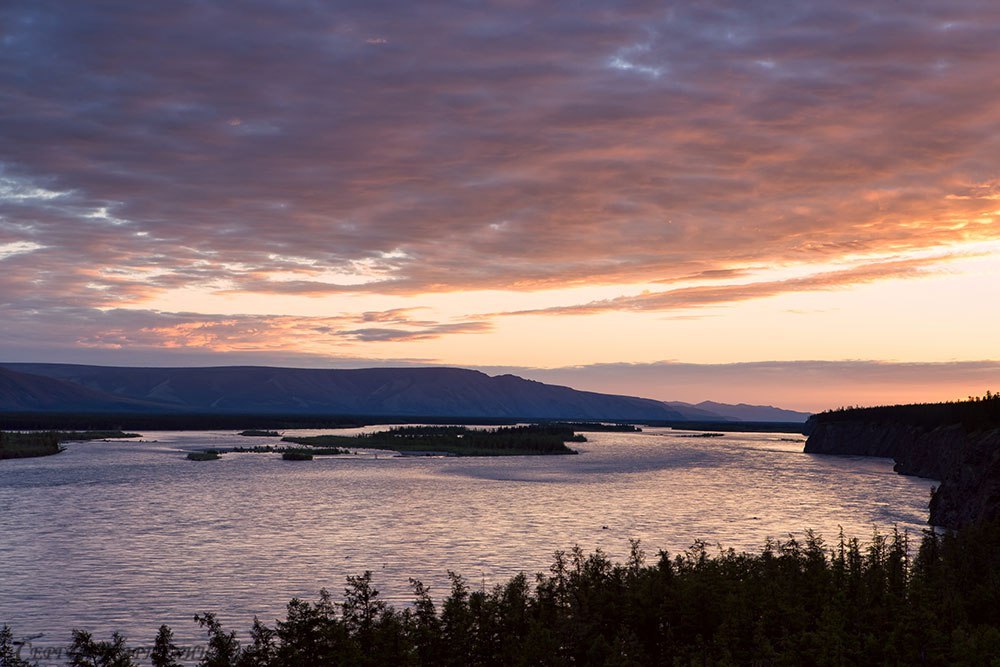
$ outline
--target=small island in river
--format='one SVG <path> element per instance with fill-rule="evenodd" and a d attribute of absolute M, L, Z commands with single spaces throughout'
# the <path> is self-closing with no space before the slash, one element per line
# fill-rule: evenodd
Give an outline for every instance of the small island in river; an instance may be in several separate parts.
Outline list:
<path fill-rule="evenodd" d="M 304 437 L 284 437 L 282 441 L 309 446 L 391 450 L 402 453 L 431 452 L 444 455 L 465 456 L 546 455 L 578 453 L 566 446 L 565 442 L 585 442 L 586 438 L 566 426 L 536 424 L 488 429 L 475 429 L 457 426 L 414 426 L 398 427 L 373 433 L 350 436 L 327 435 Z"/>
<path fill-rule="evenodd" d="M 210 461 L 219 460 L 221 455 L 219 451 L 214 449 L 210 449 L 206 450 L 189 452 L 186 457 L 188 460 L 195 461 Z"/>

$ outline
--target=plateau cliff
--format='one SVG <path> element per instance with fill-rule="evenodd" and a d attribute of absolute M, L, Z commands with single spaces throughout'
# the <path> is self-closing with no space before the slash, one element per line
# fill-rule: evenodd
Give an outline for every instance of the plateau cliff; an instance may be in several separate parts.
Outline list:
<path fill-rule="evenodd" d="M 871 456 L 893 458 L 896 472 L 940 480 L 929 505 L 929 524 L 952 528 L 1000 518 L 1000 399 L 990 393 L 985 398 L 953 403 L 841 410 L 819 414 L 808 420 L 806 431 L 809 435 L 804 451 L 808 453 Z"/>

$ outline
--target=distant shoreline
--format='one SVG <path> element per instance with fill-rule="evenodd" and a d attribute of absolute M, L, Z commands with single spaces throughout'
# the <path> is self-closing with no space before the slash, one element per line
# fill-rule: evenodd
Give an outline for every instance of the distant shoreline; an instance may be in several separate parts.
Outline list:
<path fill-rule="evenodd" d="M 32 412 L 0 413 L 0 426 L 6 430 L 146 430 L 169 431 L 204 430 L 264 430 L 277 431 L 306 428 L 342 429 L 381 425 L 425 424 L 429 425 L 506 426 L 529 423 L 540 424 L 609 424 L 673 428 L 679 430 L 733 432 L 789 433 L 805 434 L 805 422 L 755 422 L 607 419 L 598 420 L 575 417 L 541 419 L 529 416 L 517 417 L 414 415 L 354 415 L 207 413 L 176 413 Z"/>
<path fill-rule="evenodd" d="M 61 444 L 65 442 L 128 438 L 139 437 L 137 433 L 127 433 L 120 430 L 104 431 L 65 431 L 47 430 L 34 432 L 0 431 L 0 459 L 34 458 L 58 454 L 65 449 Z"/>

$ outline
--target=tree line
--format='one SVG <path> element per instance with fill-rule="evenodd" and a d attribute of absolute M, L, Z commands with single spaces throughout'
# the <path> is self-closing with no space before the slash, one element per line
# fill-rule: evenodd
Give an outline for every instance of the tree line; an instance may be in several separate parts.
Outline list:
<path fill-rule="evenodd" d="M 916 404 L 862 407 L 843 407 L 817 414 L 812 419 L 821 422 L 830 422 L 862 420 L 872 422 L 887 422 L 900 423 L 927 428 L 935 428 L 939 426 L 959 424 L 971 431 L 992 428 L 1000 428 L 1000 394 L 987 390 L 983 396 L 970 396 L 965 400 L 926 404 Z"/>
<path fill-rule="evenodd" d="M 840 536 L 831 546 L 809 531 L 803 539 L 769 540 L 758 554 L 715 549 L 700 541 L 678 556 L 660 552 L 648 559 L 636 541 L 626 562 L 614 563 L 603 552 L 557 552 L 549 570 L 530 578 L 522 574 L 489 589 L 472 587 L 462 576 L 450 572 L 451 589 L 439 603 L 422 583 L 412 580 L 414 602 L 400 610 L 382 602 L 369 572 L 350 578 L 338 601 L 325 590 L 314 603 L 293 598 L 284 618 L 271 625 L 256 619 L 242 640 L 209 612 L 193 617 L 208 637 L 200 663 L 204 667 L 314 667 L 318 665 L 701 665 L 816 665 L 1000 665 L 1000 524 L 974 526 L 945 536 L 927 530 L 913 549 L 905 533 L 876 534 L 866 543 Z M 75 630 L 66 654 L 70 667 L 133 667 L 136 657 L 120 634 L 100 641 L 84 630 Z M 170 628 L 162 625 L 150 656 L 154 667 L 175 667 L 180 655 Z M 12 652 L 10 630 L 0 636 L 0 666 L 23 667 L 28 664 Z"/>

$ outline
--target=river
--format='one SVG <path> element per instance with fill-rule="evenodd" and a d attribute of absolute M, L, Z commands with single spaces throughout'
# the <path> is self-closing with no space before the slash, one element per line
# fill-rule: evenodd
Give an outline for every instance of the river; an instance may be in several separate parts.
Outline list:
<path fill-rule="evenodd" d="M 312 600 L 323 586 L 339 596 L 346 576 L 370 570 L 384 598 L 398 605 L 409 601 L 409 578 L 424 580 L 438 599 L 447 593 L 447 570 L 462 574 L 473 587 L 493 585 L 520 571 L 546 570 L 556 549 L 601 549 L 618 560 L 627 553 L 630 538 L 639 539 L 647 553 L 683 551 L 696 539 L 740 550 L 758 550 L 768 537 L 783 538 L 811 527 L 833 544 L 841 526 L 847 535 L 869 538 L 874 527 L 886 533 L 895 525 L 917 539 L 924 526 L 931 481 L 893 474 L 890 460 L 803 454 L 801 437 L 776 434 L 732 434 L 710 439 L 654 427 L 641 433 L 591 433 L 586 443 L 571 443 L 580 455 L 479 458 L 415 458 L 365 452 L 304 462 L 283 462 L 277 454 L 225 454 L 220 461 L 190 462 L 184 452 L 196 449 L 274 443 L 276 439 L 243 437 L 231 432 L 145 432 L 140 441 L 68 443 L 66 452 L 46 458 L 0 461 L 0 622 L 12 625 L 16 636 L 35 635 L 32 646 L 66 644 L 71 628 L 87 628 L 100 639 L 119 629 L 137 646 L 150 643 L 160 622 L 172 625 L 182 642 L 201 641 L 191 616 L 211 610 L 230 628 L 245 633 L 255 614 L 268 623 L 283 615 L 284 604 L 294 595 Z"/>

